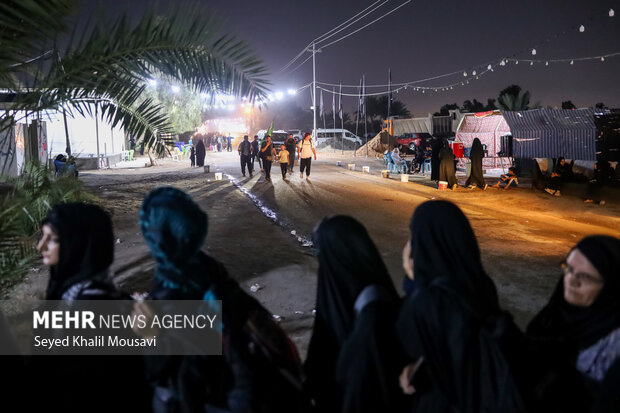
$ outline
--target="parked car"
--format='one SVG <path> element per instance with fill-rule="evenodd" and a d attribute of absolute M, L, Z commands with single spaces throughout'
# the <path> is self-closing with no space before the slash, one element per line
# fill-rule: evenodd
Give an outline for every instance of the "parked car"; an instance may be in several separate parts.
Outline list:
<path fill-rule="evenodd" d="M 428 133 L 406 133 L 397 137 L 397 143 L 404 146 L 406 148 L 411 152 L 415 152 L 416 148 L 420 146 L 420 145 L 424 145 L 425 141 L 431 137 Z"/>
<path fill-rule="evenodd" d="M 344 142 L 345 149 L 354 149 L 355 147 L 359 148 L 363 144 L 363 140 L 346 129 L 317 129 L 315 134 L 316 138 L 315 144 L 318 148 L 326 146 L 331 146 L 339 149 Z"/>

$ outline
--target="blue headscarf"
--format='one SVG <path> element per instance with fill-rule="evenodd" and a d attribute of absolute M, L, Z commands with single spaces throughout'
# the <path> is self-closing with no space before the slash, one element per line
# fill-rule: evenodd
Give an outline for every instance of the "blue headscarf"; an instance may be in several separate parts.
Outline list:
<path fill-rule="evenodd" d="M 208 283 L 201 270 L 201 248 L 207 233 L 208 223 L 207 216 L 193 200 L 185 193 L 178 189 L 170 187 L 160 187 L 150 192 L 145 199 L 141 207 L 139 222 L 146 242 L 158 265 L 155 275 L 158 282 L 162 283 L 165 287 L 187 291 L 203 291 Z"/>

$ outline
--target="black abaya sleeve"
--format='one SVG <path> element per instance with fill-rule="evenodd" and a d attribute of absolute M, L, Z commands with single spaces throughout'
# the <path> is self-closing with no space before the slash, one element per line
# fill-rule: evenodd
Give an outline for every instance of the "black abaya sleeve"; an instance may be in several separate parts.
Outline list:
<path fill-rule="evenodd" d="M 408 404 L 411 398 L 405 397 L 399 386 L 399 376 L 407 361 L 397 339 L 394 324 L 396 310 L 392 304 L 378 303 L 369 304 L 358 316 L 355 322 L 354 330 L 342 347 L 336 370 L 336 379 L 342 391 L 342 407 L 339 412 L 348 413 L 375 412 L 398 412 L 409 411 Z"/>

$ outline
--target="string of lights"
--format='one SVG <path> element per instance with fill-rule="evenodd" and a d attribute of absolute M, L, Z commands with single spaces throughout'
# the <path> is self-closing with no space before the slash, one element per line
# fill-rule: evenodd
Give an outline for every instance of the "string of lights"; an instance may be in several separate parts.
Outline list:
<path fill-rule="evenodd" d="M 620 52 L 615 52 L 607 54 L 594 56 L 566 58 L 558 59 L 525 59 L 517 57 L 526 52 L 536 55 L 537 51 L 536 47 L 540 47 L 541 44 L 546 44 L 567 33 L 577 31 L 580 33 L 585 33 L 585 26 L 582 24 L 578 26 L 573 24 L 570 28 L 557 33 L 538 43 L 533 47 L 524 48 L 510 55 L 495 61 L 469 66 L 468 68 L 430 77 L 398 83 L 392 83 L 391 86 L 396 88 L 394 91 L 409 87 L 432 80 L 454 76 L 462 73 L 466 78 L 468 73 L 478 77 L 485 74 L 489 71 L 493 71 L 496 66 L 504 66 L 509 62 L 517 63 L 524 62 L 532 66 L 538 63 L 543 63 L 546 67 L 553 63 L 564 63 L 569 62 L 572 66 L 576 62 L 595 60 L 599 60 L 603 62 L 608 58 L 618 56 Z M 448 85 L 438 86 L 415 87 L 421 90 L 440 90 L 457 86 L 462 82 L 456 82 Z M 389 84 L 373 84 L 371 85 L 366 85 L 366 88 L 387 88 Z M 340 84 L 321 82 L 317 82 L 317 85 L 333 87 L 339 87 Z M 584 20 L 589 24 L 602 16 L 600 15 L 593 15 Z M 343 88 L 357 89 L 359 86 L 356 84 L 342 84 Z M 609 9 L 606 16 L 614 17 L 615 13 L 614 9 Z M 366 94 L 367 96 L 388 94 L 387 90 L 373 94 Z M 479 70 L 485 68 L 487 69 L 482 71 Z"/>
<path fill-rule="evenodd" d="M 476 65 L 473 70 L 454 71 L 450 73 L 429 78 L 400 83 L 391 83 L 391 92 L 399 93 L 401 91 L 406 90 L 419 91 L 423 93 L 430 91 L 438 92 L 452 90 L 456 87 L 468 85 L 470 80 L 476 80 L 500 67 L 505 67 L 510 62 L 517 64 L 523 62 L 531 65 L 538 64 L 543 64 L 547 66 L 554 63 L 568 63 L 573 66 L 575 62 L 592 61 L 599 61 L 604 62 L 606 58 L 620 56 L 620 52 L 615 52 L 602 55 L 543 60 L 537 59 L 526 59 L 504 58 L 496 62 L 483 65 Z M 445 85 L 420 86 L 419 83 L 425 82 L 431 79 L 436 79 L 455 75 L 461 73 L 467 79 L 458 81 Z M 368 92 L 360 95 L 358 92 L 352 93 L 343 92 L 342 96 L 358 97 L 388 95 L 390 90 L 381 90 L 383 91 Z M 317 88 L 332 94 L 332 89 L 326 88 L 340 85 L 322 82 L 317 82 Z M 366 87 L 383 88 L 389 87 L 385 84 L 383 85 L 366 85 Z M 355 88 L 359 88 L 358 84 Z"/>

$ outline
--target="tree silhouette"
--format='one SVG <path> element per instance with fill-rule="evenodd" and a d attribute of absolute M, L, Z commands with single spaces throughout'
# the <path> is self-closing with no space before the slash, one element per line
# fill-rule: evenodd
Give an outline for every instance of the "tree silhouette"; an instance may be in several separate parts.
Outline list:
<path fill-rule="evenodd" d="M 530 97 L 530 91 L 523 92 L 521 87 L 517 85 L 511 85 L 500 92 L 496 106 L 500 109 L 510 111 L 514 111 L 525 110 L 529 109 Z"/>
<path fill-rule="evenodd" d="M 576 107 L 571 100 L 566 100 L 568 101 L 562 101 L 561 106 L 562 109 L 576 109 Z"/>

